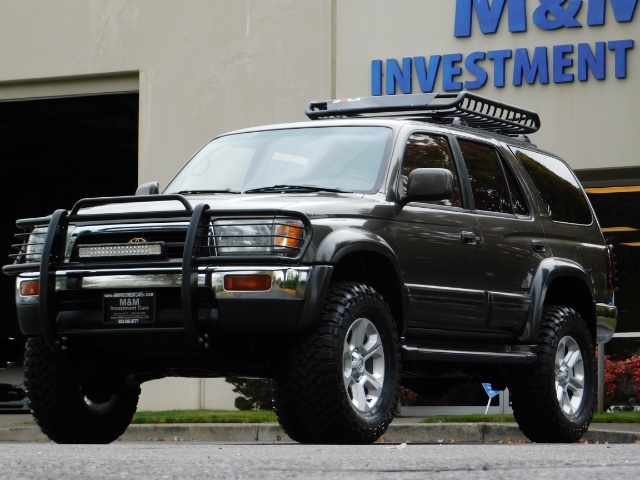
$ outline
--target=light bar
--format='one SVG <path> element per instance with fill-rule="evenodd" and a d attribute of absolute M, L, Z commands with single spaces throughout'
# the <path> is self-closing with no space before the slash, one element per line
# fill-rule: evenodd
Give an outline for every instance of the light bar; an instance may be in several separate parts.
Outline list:
<path fill-rule="evenodd" d="M 135 243 L 113 244 L 109 244 L 87 245 L 78 247 L 78 257 L 82 259 L 114 257 L 136 257 L 161 256 L 163 253 L 163 243 Z"/>

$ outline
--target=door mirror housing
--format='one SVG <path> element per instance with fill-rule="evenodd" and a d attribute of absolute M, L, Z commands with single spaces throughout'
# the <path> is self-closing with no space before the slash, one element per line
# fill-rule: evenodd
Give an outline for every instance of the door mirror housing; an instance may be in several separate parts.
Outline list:
<path fill-rule="evenodd" d="M 159 194 L 159 186 L 158 182 L 150 182 L 140 185 L 137 189 L 135 193 L 136 196 L 155 195 Z"/>
<path fill-rule="evenodd" d="M 417 168 L 410 173 L 408 178 L 405 196 L 401 199 L 403 204 L 413 201 L 432 201 L 452 199 L 454 180 L 452 172 L 443 168 Z"/>

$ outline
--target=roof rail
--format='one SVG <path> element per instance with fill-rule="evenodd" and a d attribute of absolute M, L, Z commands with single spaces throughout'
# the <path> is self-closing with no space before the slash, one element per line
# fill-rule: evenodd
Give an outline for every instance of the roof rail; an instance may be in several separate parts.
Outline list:
<path fill-rule="evenodd" d="M 305 112 L 310 119 L 353 117 L 374 117 L 401 116 L 405 118 L 442 124 L 458 124 L 508 135 L 530 134 L 539 130 L 541 122 L 537 113 L 522 108 L 500 102 L 465 91 L 457 93 L 435 93 L 386 96 L 361 97 L 314 102 L 309 103 Z"/>

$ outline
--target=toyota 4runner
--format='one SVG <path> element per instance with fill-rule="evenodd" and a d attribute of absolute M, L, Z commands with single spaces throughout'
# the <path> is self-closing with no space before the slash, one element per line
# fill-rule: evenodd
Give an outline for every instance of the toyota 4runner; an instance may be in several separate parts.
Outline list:
<path fill-rule="evenodd" d="M 616 327 L 612 257 L 585 193 L 565 161 L 536 147 L 525 137 L 540 128 L 538 114 L 461 91 L 457 93 L 354 98 L 310 103 L 305 113 L 313 121 L 247 129 L 219 136 L 202 148 L 159 193 L 157 182 L 140 186 L 135 196 L 81 199 L 70 211 L 58 210 L 48 217 L 18 220 L 16 254 L 2 272 L 15 276 L 19 327 L 28 338 L 25 355 L 25 382 L 30 407 L 41 430 L 58 443 L 108 443 L 118 438 L 131 422 L 143 382 L 168 376 L 197 377 L 240 376 L 271 378 L 274 411 L 289 437 L 304 443 L 365 443 L 377 441 L 396 414 L 401 384 L 421 394 L 465 382 L 489 382 L 497 389 L 509 387 L 516 421 L 526 436 L 535 442 L 573 442 L 585 433 L 592 419 L 595 389 L 594 344 L 608 341 Z"/>

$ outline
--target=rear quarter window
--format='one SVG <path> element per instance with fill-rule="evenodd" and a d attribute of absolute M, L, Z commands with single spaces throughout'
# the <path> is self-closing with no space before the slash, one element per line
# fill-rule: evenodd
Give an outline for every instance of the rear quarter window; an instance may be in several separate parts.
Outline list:
<path fill-rule="evenodd" d="M 528 174 L 538 192 L 548 214 L 553 221 L 568 223 L 588 225 L 593 221 L 591 210 L 587 199 L 581 187 L 572 171 L 562 160 L 542 153 L 513 146 L 509 147 Z"/>

